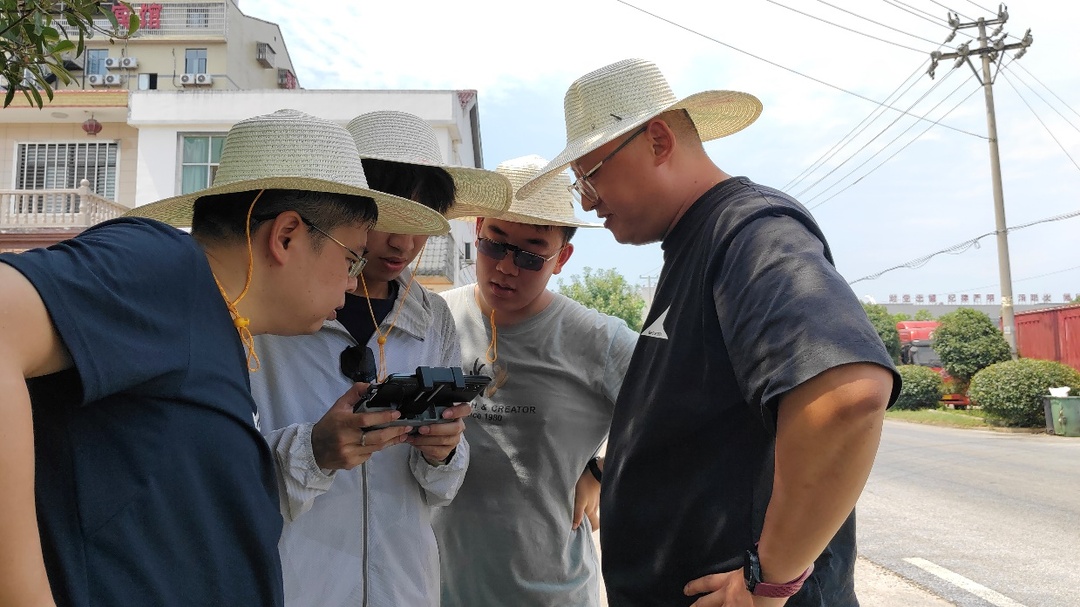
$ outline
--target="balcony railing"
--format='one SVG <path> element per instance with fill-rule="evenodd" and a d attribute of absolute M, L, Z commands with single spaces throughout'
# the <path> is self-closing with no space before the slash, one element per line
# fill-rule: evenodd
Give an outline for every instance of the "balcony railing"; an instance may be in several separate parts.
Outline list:
<path fill-rule="evenodd" d="M 89 187 L 89 181 L 84 179 L 78 189 L 0 190 L 0 229 L 21 228 L 42 228 L 47 229 L 70 228 L 87 228 L 101 222 L 120 216 L 129 208 L 93 193 Z"/>
<path fill-rule="evenodd" d="M 129 12 L 123 5 L 114 5 L 113 10 L 122 31 L 127 29 L 130 14 L 139 15 L 140 25 L 133 38 L 224 38 L 227 34 L 227 11 L 226 2 L 222 0 L 200 2 L 131 2 L 133 11 Z M 111 29 L 111 24 L 106 18 L 95 19 L 95 25 L 106 30 Z"/>

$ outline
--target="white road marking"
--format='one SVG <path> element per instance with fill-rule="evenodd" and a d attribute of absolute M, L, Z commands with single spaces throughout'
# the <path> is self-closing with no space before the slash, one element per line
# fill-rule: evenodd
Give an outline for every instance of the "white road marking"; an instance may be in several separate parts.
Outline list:
<path fill-rule="evenodd" d="M 966 591 L 998 607 L 1025 607 L 1024 605 L 941 566 L 921 558 L 905 558 L 903 560 L 940 578 L 945 581 Z"/>

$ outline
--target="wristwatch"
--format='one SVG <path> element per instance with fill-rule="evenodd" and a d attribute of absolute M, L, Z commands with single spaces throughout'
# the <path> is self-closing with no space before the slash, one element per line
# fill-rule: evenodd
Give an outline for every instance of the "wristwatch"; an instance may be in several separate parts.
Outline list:
<path fill-rule="evenodd" d="M 746 551 L 744 570 L 744 576 L 747 589 L 752 595 L 770 598 L 784 598 L 792 596 L 798 592 L 813 571 L 813 564 L 794 580 L 781 584 L 764 582 L 761 577 L 761 567 L 756 545 Z"/>

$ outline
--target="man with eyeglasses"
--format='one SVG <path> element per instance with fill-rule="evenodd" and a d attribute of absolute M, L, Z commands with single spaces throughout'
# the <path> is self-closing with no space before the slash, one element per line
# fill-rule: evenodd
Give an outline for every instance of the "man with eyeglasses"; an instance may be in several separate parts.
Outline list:
<path fill-rule="evenodd" d="M 622 320 L 599 313 L 547 288 L 552 275 L 559 273 L 574 251 L 570 239 L 579 227 L 599 227 L 575 218 L 565 176 L 529 201 L 515 200 L 506 214 L 477 221 L 476 283 L 444 293 L 456 323 L 466 370 L 493 378 L 485 393 L 476 399 L 464 433 L 471 449 L 470 470 L 454 501 L 437 511 L 435 521 L 443 572 L 442 607 L 490 605 L 598 606 L 600 573 L 591 532 L 596 528 L 601 463 L 593 460 L 607 434 L 613 407 L 637 336 Z M 496 170 L 517 187 L 531 179 L 547 160 L 531 156 L 500 163 Z"/>
<path fill-rule="evenodd" d="M 227 134 L 213 187 L 135 208 L 129 216 L 101 223 L 49 248 L 0 255 L 0 583 L 0 605 L 146 605 L 167 606 L 218 605 L 283 606 L 279 540 L 282 525 L 272 455 L 260 433 L 259 412 L 249 390 L 248 373 L 258 370 L 260 351 L 251 338 L 264 333 L 295 335 L 314 332 L 341 307 L 363 264 L 358 257 L 373 225 L 385 230 L 437 234 L 449 228 L 443 217 L 415 202 L 370 190 L 350 135 L 337 124 L 289 109 L 237 122 Z M 327 399 L 348 406 L 361 398 L 359 387 L 350 386 Z M 397 413 L 380 413 L 371 423 L 389 423 Z M 189 235 L 163 222 L 192 227 Z"/>
<path fill-rule="evenodd" d="M 856 557 L 854 507 L 874 461 L 886 408 L 899 393 L 900 381 L 889 356 L 854 294 L 834 267 L 825 238 L 806 208 L 784 193 L 723 172 L 707 155 L 701 143 L 738 132 L 758 118 L 762 104 L 751 95 L 732 91 L 706 91 L 678 100 L 654 64 L 633 58 L 607 66 L 576 80 L 565 95 L 567 146 L 519 196 L 525 197 L 570 167 L 583 208 L 596 211 L 619 242 L 637 244 L 662 241 L 665 264 L 613 418 L 601 508 L 605 582 L 612 605 L 647 605 L 857 607 L 852 574 Z"/>
<path fill-rule="evenodd" d="M 364 605 L 370 607 L 438 607 L 440 587 L 439 552 L 431 525 L 432 510 L 453 500 L 470 462 L 469 446 L 461 438 L 469 406 L 461 403 L 442 412 L 444 423 L 426 425 L 404 435 L 408 427 L 365 431 L 374 413 L 356 413 L 343 402 L 327 409 L 326 404 L 355 382 L 383 381 L 389 374 L 413 374 L 419 366 L 460 367 L 461 359 L 453 319 L 443 300 L 417 282 L 409 266 L 415 260 L 447 255 L 444 250 L 424 252 L 428 237 L 373 229 L 368 235 L 363 270 L 355 289 L 345 296 L 345 305 L 316 334 L 297 337 L 259 336 L 255 342 L 262 353 L 263 371 L 252 376 L 252 392 L 260 408 L 264 430 L 277 460 L 285 523 L 280 542 L 286 607 Z M 434 129 L 420 117 L 397 111 L 375 111 L 358 116 L 347 124 L 372 189 L 413 200 L 447 217 L 499 214 L 509 205 L 512 191 L 507 179 L 488 170 L 445 165 Z"/>

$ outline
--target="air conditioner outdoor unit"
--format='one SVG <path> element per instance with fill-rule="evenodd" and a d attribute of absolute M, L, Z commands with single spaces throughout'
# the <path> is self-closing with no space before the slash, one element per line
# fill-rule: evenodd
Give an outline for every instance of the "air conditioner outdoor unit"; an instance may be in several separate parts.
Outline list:
<path fill-rule="evenodd" d="M 104 59 L 104 64 L 107 69 L 115 69 L 121 67 L 121 58 L 117 57 L 108 57 Z"/>
<path fill-rule="evenodd" d="M 180 76 L 180 82 L 182 86 L 192 86 L 195 84 L 195 80 L 196 74 L 186 73 Z"/>
<path fill-rule="evenodd" d="M 117 86 L 122 84 L 122 76 L 115 74 L 106 74 L 103 79 L 106 86 Z"/>
<path fill-rule="evenodd" d="M 138 61 L 136 57 L 122 57 L 121 60 L 121 67 L 128 69 L 134 69 L 138 67 Z"/>
<path fill-rule="evenodd" d="M 104 86 L 104 76 L 97 74 L 92 74 L 87 77 L 88 84 L 91 86 Z"/>
<path fill-rule="evenodd" d="M 211 85 L 213 81 L 212 75 L 204 73 L 200 73 L 195 75 L 195 83 L 199 85 Z"/>

